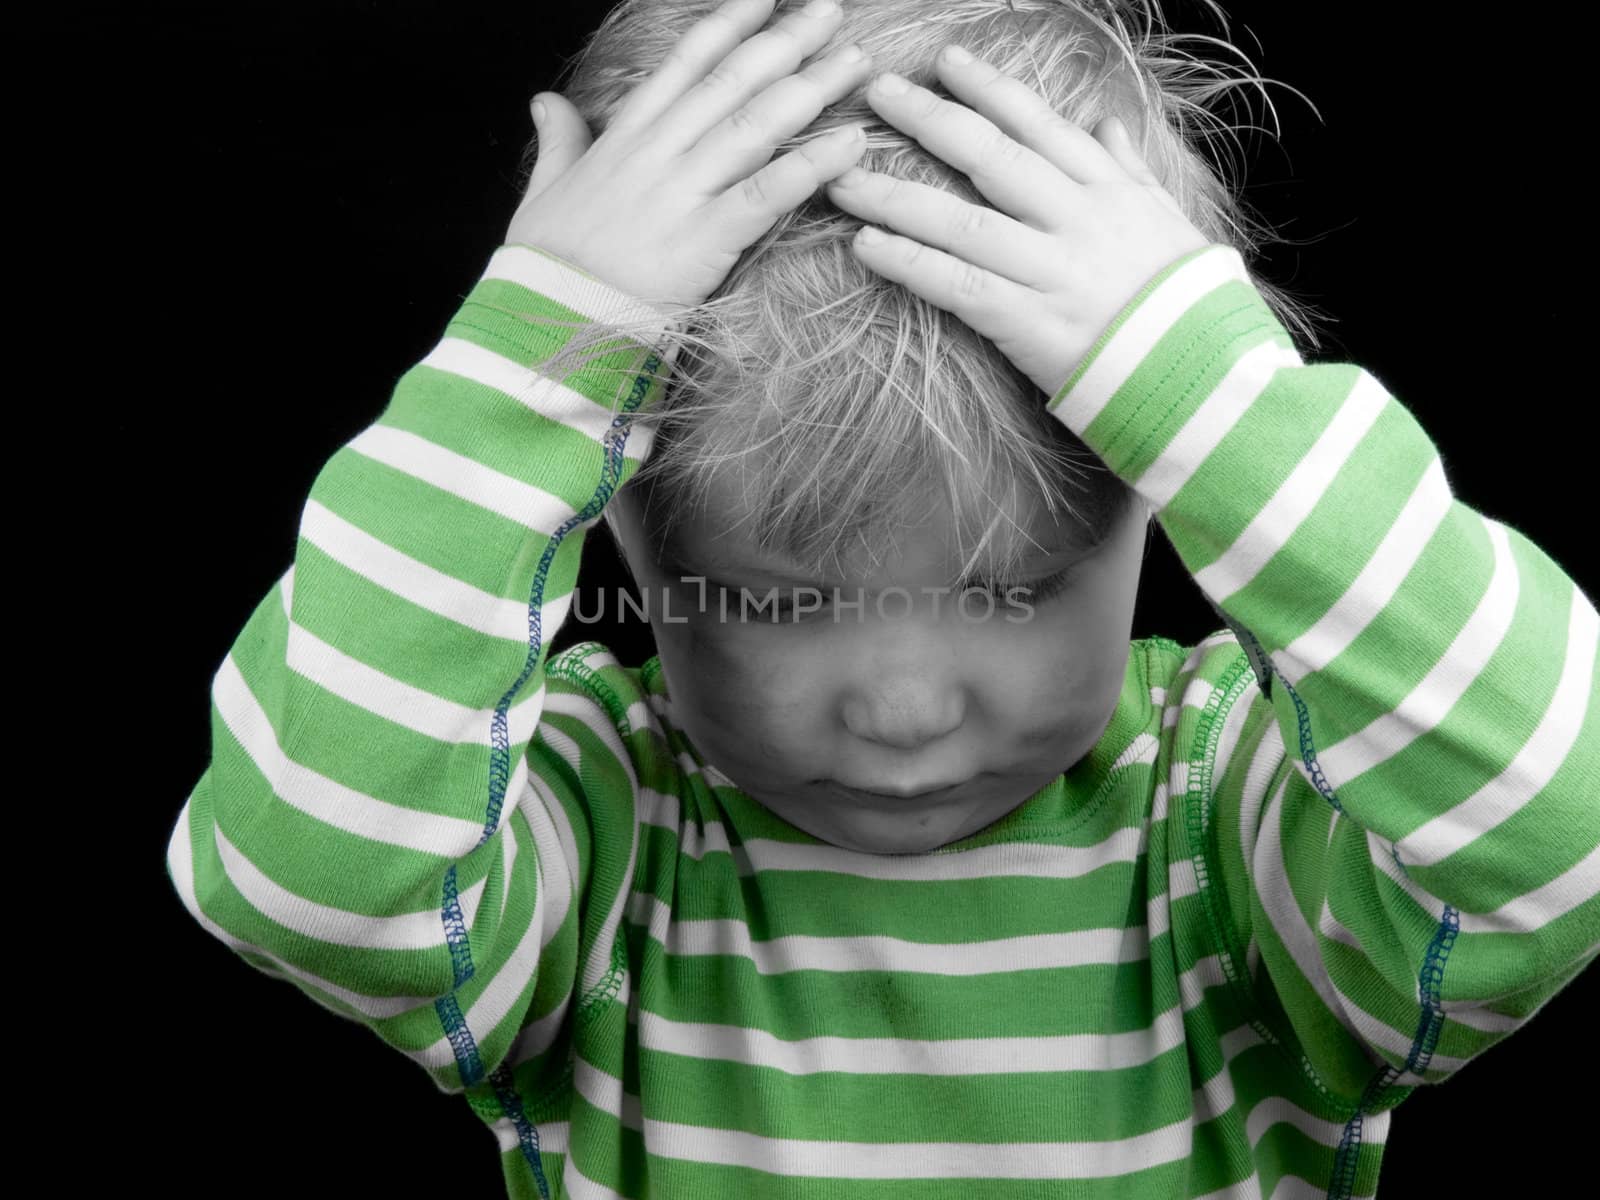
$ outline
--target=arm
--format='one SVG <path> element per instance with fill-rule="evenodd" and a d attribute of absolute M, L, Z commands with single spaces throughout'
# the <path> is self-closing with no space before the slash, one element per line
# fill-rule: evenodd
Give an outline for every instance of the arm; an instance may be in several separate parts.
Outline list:
<path fill-rule="evenodd" d="M 1215 850 L 1225 902 L 1224 952 L 1250 959 L 1238 933 L 1254 934 L 1261 962 L 1260 1003 L 1281 1008 L 1315 1071 L 1364 1108 L 1394 1102 L 1410 1084 L 1440 1079 L 1514 1028 L 1589 960 L 1600 945 L 1600 720 L 1596 713 L 1596 610 L 1572 580 L 1532 543 L 1453 498 L 1430 438 L 1371 375 L 1352 365 L 1303 364 L 1230 247 L 1206 244 L 1112 116 L 1086 131 L 1065 121 L 1027 86 L 980 61 L 940 55 L 937 78 L 969 108 L 919 87 L 868 90 L 876 112 L 967 175 L 1002 211 L 967 203 L 934 188 L 859 172 L 829 189 L 837 204 L 895 233 L 854 244 L 864 264 L 965 320 L 1037 384 L 1053 413 L 1150 503 L 1196 581 L 1237 632 L 1259 673 L 1263 702 L 1239 707 L 1191 851 Z"/>
<path fill-rule="evenodd" d="M 581 936 L 591 953 L 583 983 L 609 958 L 630 876 L 637 779 L 621 743 L 569 764 L 573 739 L 557 733 L 575 685 L 545 674 L 546 639 L 566 616 L 585 530 L 643 459 L 649 438 L 632 418 L 653 403 L 668 355 L 652 348 L 685 311 L 706 299 L 749 246 L 861 152 L 860 130 L 838 129 L 767 162 L 774 150 L 860 81 L 870 62 L 838 52 L 801 65 L 836 32 L 840 14 L 787 12 L 767 29 L 772 0 L 730 0 L 687 32 L 592 141 L 585 119 L 560 95 L 544 95 L 538 161 L 504 245 L 430 356 L 402 378 L 383 417 L 330 459 L 305 505 L 294 566 L 254 613 L 214 681 L 213 760 L 181 816 L 169 845 L 169 874 L 194 916 L 256 965 L 290 979 L 325 1005 L 364 1022 L 430 1070 L 442 1087 L 466 1087 L 548 1050 L 576 978 L 579 898 L 593 899 Z M 576 370 L 562 354 L 579 329 L 602 327 L 602 354 Z"/>
<path fill-rule="evenodd" d="M 1162 272 L 1114 321 L 1050 408 L 1153 505 L 1180 556 L 1251 654 L 1271 719 L 1237 721 L 1238 738 L 1218 764 L 1201 846 L 1219 869 L 1226 948 L 1240 965 L 1258 953 L 1269 1007 L 1282 1010 L 1314 1068 L 1343 1093 L 1380 1104 L 1418 1083 L 1439 1081 L 1514 1029 L 1594 956 L 1600 937 L 1600 737 L 1596 731 L 1596 613 L 1580 589 L 1532 543 L 1453 498 L 1433 444 L 1408 413 L 1370 374 L 1347 364 L 1303 364 L 1231 249 L 1213 245 Z"/>
<path fill-rule="evenodd" d="M 256 964 L 288 978 L 333 1010 L 364 1021 L 452 1088 L 476 1082 L 507 1051 L 523 1013 L 556 1009 L 573 984 L 571 956 L 557 977 L 540 974 L 541 950 L 577 917 L 577 888 L 588 873 L 586 840 L 570 838 L 572 859 L 563 854 L 560 824 L 582 822 L 580 799 L 533 737 L 545 699 L 545 637 L 566 617 L 585 530 L 645 455 L 649 431 L 630 420 L 652 397 L 661 356 L 631 344 L 592 369 L 556 379 L 540 371 L 573 330 L 517 319 L 507 309 L 575 321 L 648 321 L 629 297 L 534 249 L 510 245 L 498 251 L 436 348 L 402 378 L 380 419 L 334 455 L 317 478 L 303 513 L 295 563 L 249 620 L 213 682 L 213 760 L 180 817 L 169 849 L 168 870 L 190 912 Z"/>

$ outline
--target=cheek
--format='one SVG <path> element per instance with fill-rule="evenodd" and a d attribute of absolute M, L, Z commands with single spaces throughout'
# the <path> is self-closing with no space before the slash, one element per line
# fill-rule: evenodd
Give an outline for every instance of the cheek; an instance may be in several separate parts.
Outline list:
<path fill-rule="evenodd" d="M 1029 619 L 1008 626 L 979 651 L 989 678 L 997 688 L 1000 706 L 1021 728 L 1036 729 L 1040 712 L 1091 723 L 1105 717 L 1115 705 L 1125 679 L 1133 605 L 1133 585 L 1125 574 L 1102 570 L 1071 587 L 1066 593 L 1037 603 Z M 1060 730 L 1059 719 L 1050 725 Z"/>
<path fill-rule="evenodd" d="M 714 612 L 683 623 L 652 622 L 657 648 L 675 706 L 694 740 L 739 736 L 767 744 L 804 735 L 818 723 L 813 710 L 821 694 L 812 675 L 818 658 L 814 642 L 793 635 L 798 631 L 742 626 L 733 622 L 721 623 Z"/>

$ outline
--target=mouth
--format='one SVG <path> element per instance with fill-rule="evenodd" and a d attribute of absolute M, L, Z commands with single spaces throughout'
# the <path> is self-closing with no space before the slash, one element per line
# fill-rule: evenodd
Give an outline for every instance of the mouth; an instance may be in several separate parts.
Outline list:
<path fill-rule="evenodd" d="M 835 780 L 828 779 L 817 781 L 836 794 L 852 800 L 869 802 L 904 804 L 937 802 L 954 796 L 971 787 L 982 775 L 978 775 L 953 784 L 924 789 L 889 791 L 851 786 Z"/>

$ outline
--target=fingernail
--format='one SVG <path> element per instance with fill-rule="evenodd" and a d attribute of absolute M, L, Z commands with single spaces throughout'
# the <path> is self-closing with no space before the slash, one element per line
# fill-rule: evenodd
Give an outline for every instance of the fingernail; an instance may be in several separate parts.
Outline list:
<path fill-rule="evenodd" d="M 531 113 L 532 119 L 536 126 L 540 125 L 544 122 L 546 115 L 546 108 L 542 101 L 535 99 L 531 105 Z"/>
<path fill-rule="evenodd" d="M 834 184 L 845 187 L 852 187 L 861 185 L 868 177 L 867 172 L 858 167 L 852 166 L 835 178 Z"/>
<path fill-rule="evenodd" d="M 857 237 L 862 244 L 875 244 L 883 242 L 886 237 L 881 230 L 871 226 L 863 226 L 859 231 Z"/>
<path fill-rule="evenodd" d="M 893 72 L 886 72 L 878 76 L 874 83 L 875 90 L 882 95 L 897 95 L 905 93 L 909 87 L 908 81 Z"/>
<path fill-rule="evenodd" d="M 954 65 L 964 65 L 973 62 L 973 56 L 962 47 L 955 45 L 947 45 L 943 51 L 944 60 Z"/>
<path fill-rule="evenodd" d="M 839 10 L 839 6 L 836 0 L 813 0 L 802 10 L 804 15 L 814 18 L 819 18 L 831 15 Z"/>
<path fill-rule="evenodd" d="M 865 53 L 859 45 L 853 43 L 841 49 L 836 56 L 837 60 L 843 63 L 851 63 L 859 61 L 865 58 Z"/>

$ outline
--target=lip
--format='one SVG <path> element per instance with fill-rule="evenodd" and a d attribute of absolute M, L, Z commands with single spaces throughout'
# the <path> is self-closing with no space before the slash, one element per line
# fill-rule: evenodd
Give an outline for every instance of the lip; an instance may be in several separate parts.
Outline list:
<path fill-rule="evenodd" d="M 851 786 L 835 780 L 821 781 L 832 791 L 852 799 L 901 803 L 936 801 L 948 798 L 969 787 L 979 779 L 980 775 L 953 784 L 913 792 L 885 791 Z"/>

